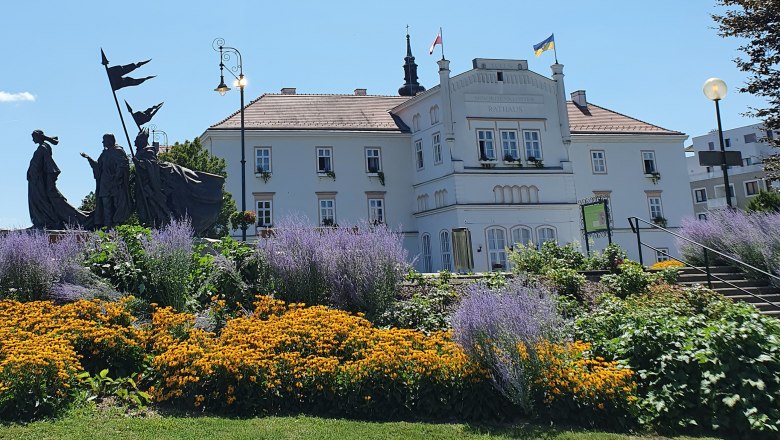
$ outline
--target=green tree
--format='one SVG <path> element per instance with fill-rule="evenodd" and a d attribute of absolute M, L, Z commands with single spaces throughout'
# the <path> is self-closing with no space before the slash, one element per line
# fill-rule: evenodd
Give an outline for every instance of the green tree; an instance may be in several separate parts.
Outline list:
<path fill-rule="evenodd" d="M 225 160 L 211 154 L 203 148 L 198 138 L 191 142 L 186 139 L 183 144 L 177 142 L 166 151 L 159 154 L 160 160 L 177 164 L 195 171 L 206 172 L 227 177 Z M 222 194 L 223 203 L 220 214 L 214 226 L 204 233 L 204 237 L 217 238 L 230 234 L 230 215 L 238 210 L 231 194 L 226 191 L 223 183 Z"/>
<path fill-rule="evenodd" d="M 780 0 L 718 0 L 718 5 L 728 8 L 722 15 L 714 14 L 713 18 L 718 25 L 719 36 L 743 38 L 747 42 L 739 49 L 747 56 L 734 59 L 738 68 L 749 74 L 748 80 L 738 91 L 766 98 L 769 106 L 762 108 L 751 108 L 747 115 L 754 116 L 763 121 L 765 129 L 780 131 L 780 70 L 777 65 L 780 61 Z M 780 179 L 780 155 L 775 154 L 764 160 L 764 170 L 771 181 Z M 780 139 L 776 137 L 769 142 L 775 147 L 780 147 Z"/>
<path fill-rule="evenodd" d="M 780 193 L 773 191 L 760 191 L 759 194 L 751 199 L 747 206 L 747 211 L 754 212 L 762 212 L 773 213 L 780 212 Z"/>
<path fill-rule="evenodd" d="M 96 197 L 94 191 L 91 191 L 82 199 L 81 204 L 78 209 L 85 212 L 90 212 L 95 210 L 96 204 Z"/>

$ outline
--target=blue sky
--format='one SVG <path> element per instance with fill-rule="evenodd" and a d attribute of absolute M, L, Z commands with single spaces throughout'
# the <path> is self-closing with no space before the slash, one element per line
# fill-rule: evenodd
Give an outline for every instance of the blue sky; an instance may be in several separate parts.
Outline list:
<path fill-rule="evenodd" d="M 120 145 L 127 146 L 99 52 L 102 46 L 112 66 L 153 59 L 129 76 L 158 75 L 140 86 L 121 89 L 117 94 L 139 111 L 164 100 L 165 104 L 151 122 L 167 133 L 170 143 L 193 138 L 240 107 L 237 90 L 220 97 L 214 90 L 219 81 L 218 54 L 212 50 L 212 41 L 220 36 L 243 53 L 247 102 L 266 92 L 277 92 L 283 87 L 296 87 L 299 93 L 351 93 L 356 88 L 367 88 L 369 94 L 395 95 L 403 82 L 406 24 L 410 30 L 421 83 L 428 88 L 436 85 L 438 50 L 430 57 L 427 51 L 440 26 L 444 28 L 445 52 L 454 75 L 470 69 L 473 57 L 527 59 L 530 69 L 549 77 L 553 57 L 550 51 L 536 59 L 531 46 L 555 32 L 559 63 L 563 63 L 567 92 L 585 88 L 590 102 L 694 137 L 716 127 L 713 103 L 705 98 L 700 87 L 709 76 L 724 78 L 731 90 L 721 104 L 724 129 L 757 122 L 740 115 L 751 106 L 764 106 L 764 101 L 735 91 L 747 78 L 733 63 L 740 41 L 718 37 L 709 14 L 717 11 L 713 0 L 633 2 L 611 1 L 422 2 L 418 1 L 350 2 L 181 1 L 75 2 L 29 0 L 4 4 L 0 27 L 0 140 L 5 158 L 0 162 L 0 227 L 29 227 L 26 170 L 35 147 L 29 133 L 38 128 L 61 139 L 53 154 L 61 170 L 59 189 L 75 207 L 94 186 L 89 164 L 77 153 L 84 151 L 96 158 L 100 154 L 102 133 L 114 132 Z"/>

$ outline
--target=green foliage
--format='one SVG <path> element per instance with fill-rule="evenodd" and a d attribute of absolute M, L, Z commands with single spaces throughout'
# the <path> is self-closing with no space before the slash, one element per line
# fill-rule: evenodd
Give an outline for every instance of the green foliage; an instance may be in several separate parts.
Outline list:
<path fill-rule="evenodd" d="M 560 295 L 570 296 L 576 298 L 581 298 L 580 291 L 586 282 L 586 278 L 573 269 L 567 268 L 550 268 L 545 274 L 550 280 Z"/>
<path fill-rule="evenodd" d="M 160 160 L 177 164 L 195 171 L 205 172 L 227 177 L 225 160 L 209 153 L 200 143 L 199 139 L 195 138 L 192 142 L 185 140 L 183 144 L 176 142 L 167 152 L 161 152 L 158 156 Z M 223 184 L 222 195 L 222 208 L 215 224 L 203 234 L 204 237 L 217 238 L 229 235 L 230 231 L 230 217 L 237 209 L 231 194 L 225 190 Z"/>
<path fill-rule="evenodd" d="M 381 326 L 415 329 L 426 332 L 449 330 L 449 320 L 450 314 L 454 305 L 460 294 L 449 282 L 451 274 L 445 270 L 435 277 L 426 277 L 411 269 L 406 280 L 414 280 L 413 293 L 411 297 L 394 301 L 387 310 L 378 317 L 377 322 Z"/>
<path fill-rule="evenodd" d="M 596 354 L 621 361 L 638 373 L 641 417 L 645 424 L 664 432 L 713 432 L 733 438 L 777 438 L 780 427 L 780 370 L 780 326 L 776 320 L 763 316 L 751 305 L 735 303 L 703 288 L 684 289 L 670 286 L 652 286 L 647 294 L 633 296 L 624 300 L 611 296 L 604 297 L 595 309 L 576 323 L 577 338 L 593 341 L 593 350 Z"/>
<path fill-rule="evenodd" d="M 151 402 L 151 396 L 144 391 L 140 390 L 135 380 L 131 377 L 118 378 L 114 379 L 108 376 L 109 369 L 104 369 L 94 376 L 87 372 L 80 373 L 77 377 L 80 381 L 80 398 L 86 402 L 100 401 L 110 397 L 117 399 L 123 404 L 133 407 L 144 407 Z"/>
<path fill-rule="evenodd" d="M 85 258 L 86 263 L 93 273 L 108 280 L 120 291 L 144 294 L 146 287 L 142 274 L 143 263 L 145 256 L 142 244 L 142 238 L 151 236 L 151 230 L 142 226 L 120 225 L 109 231 L 97 231 Z"/>
<path fill-rule="evenodd" d="M 601 253 L 595 251 L 593 254 L 588 260 L 586 265 L 588 270 L 607 270 L 613 273 L 617 273 L 619 265 L 622 264 L 627 257 L 626 251 L 616 244 L 612 243 L 612 244 L 607 245 Z"/>
<path fill-rule="evenodd" d="M 230 224 L 233 229 L 245 229 L 251 226 L 255 225 L 256 219 L 256 212 L 249 210 L 241 212 L 239 211 L 233 212 L 230 216 Z"/>
<path fill-rule="evenodd" d="M 81 205 L 77 208 L 82 211 L 89 212 L 94 211 L 96 206 L 96 196 L 94 191 L 90 191 L 82 200 Z"/>
<path fill-rule="evenodd" d="M 755 197 L 751 198 L 747 206 L 746 210 L 750 212 L 760 212 L 775 213 L 780 212 L 780 193 L 776 191 L 765 191 L 761 190 Z"/>
<path fill-rule="evenodd" d="M 625 261 L 619 267 L 619 273 L 606 275 L 601 278 L 601 283 L 612 293 L 621 298 L 624 298 L 630 295 L 641 294 L 647 292 L 648 287 L 653 284 L 665 278 L 663 272 L 646 272 L 641 264 L 631 261 Z"/>

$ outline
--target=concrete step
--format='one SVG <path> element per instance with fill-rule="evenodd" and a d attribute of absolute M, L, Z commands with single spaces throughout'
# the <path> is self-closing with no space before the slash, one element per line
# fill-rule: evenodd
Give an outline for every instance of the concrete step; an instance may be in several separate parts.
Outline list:
<path fill-rule="evenodd" d="M 767 282 L 760 280 L 732 279 L 733 280 L 720 281 L 713 278 L 712 281 L 712 287 L 716 290 L 722 288 L 732 288 L 736 287 L 745 288 L 756 288 L 771 287 Z M 706 286 L 708 285 L 706 279 L 693 281 L 686 279 L 678 279 L 678 284 L 687 285 L 700 284 Z"/>
<path fill-rule="evenodd" d="M 736 267 L 732 266 L 710 266 L 710 273 L 724 273 L 722 274 L 730 273 L 735 273 L 740 274 L 742 273 L 740 269 Z M 707 268 L 703 267 L 683 267 L 678 269 L 679 274 L 697 273 L 701 273 Z"/>
<path fill-rule="evenodd" d="M 707 273 L 701 273 L 698 272 L 694 273 L 682 273 L 678 274 L 678 278 L 680 281 L 691 282 L 706 282 L 707 277 Z M 711 272 L 711 276 L 715 279 L 714 277 L 720 278 L 724 280 L 738 280 L 745 279 L 744 275 L 740 273 L 717 273 Z"/>
<path fill-rule="evenodd" d="M 767 304 L 764 300 L 772 302 L 780 306 L 780 294 L 768 294 L 755 296 L 741 292 L 739 294 L 727 295 L 726 297 L 734 301 L 740 301 L 749 303 L 757 305 L 760 304 Z"/>

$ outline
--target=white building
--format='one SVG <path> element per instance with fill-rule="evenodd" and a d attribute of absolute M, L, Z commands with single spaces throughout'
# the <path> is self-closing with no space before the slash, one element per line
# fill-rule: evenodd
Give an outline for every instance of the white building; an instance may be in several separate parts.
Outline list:
<path fill-rule="evenodd" d="M 778 134 L 770 130 L 765 130 L 761 124 L 757 124 L 723 131 L 724 147 L 727 151 L 740 151 L 742 156 L 742 166 L 729 166 L 728 172 L 732 198 L 732 206 L 745 209 L 752 198 L 767 187 L 762 164 L 763 159 L 776 152 L 766 140 L 775 138 Z M 685 150 L 692 154 L 686 158 L 695 213 L 698 218 L 705 219 L 709 210 L 727 207 L 725 187 L 721 166 L 699 166 L 699 151 L 720 151 L 720 142 L 717 130 L 714 130 L 705 135 L 694 137 L 691 145 Z"/>
<path fill-rule="evenodd" d="M 583 242 L 578 200 L 595 197 L 608 198 L 613 212 L 614 239 L 637 258 L 636 243 L 626 217 L 665 218 L 670 229 L 678 228 L 681 217 L 692 214 L 691 194 L 678 188 L 688 186 L 683 147 L 684 134 L 655 126 L 586 102 L 584 90 L 572 93 L 573 103 L 566 100 L 562 64 L 553 64 L 551 78 L 529 71 L 525 60 L 474 59 L 472 69 L 451 77 L 448 60 L 439 60 L 439 84 L 427 91 L 417 83 L 416 67 L 407 40 L 406 83 L 399 90 L 399 97 L 367 95 L 365 89 L 357 89 L 354 95 L 303 95 L 290 88 L 260 97 L 245 107 L 246 153 L 252 167 L 266 173 L 248 174 L 246 194 L 249 206 L 256 207 L 260 224 L 267 227 L 283 216 L 298 212 L 324 225 L 335 223 L 346 227 L 363 219 L 382 221 L 402 233 L 410 256 L 417 256 L 418 269 L 426 272 L 444 269 L 482 271 L 506 266 L 506 248 L 517 242 Z M 228 162 L 227 188 L 240 200 L 240 121 L 238 112 L 207 129 L 200 139 L 208 149 Z M 642 240 L 673 252 L 675 242 L 666 233 L 643 231 Z M 603 248 L 607 238 L 596 239 L 594 249 Z M 655 261 L 655 256 L 645 252 L 645 261 Z"/>

